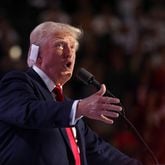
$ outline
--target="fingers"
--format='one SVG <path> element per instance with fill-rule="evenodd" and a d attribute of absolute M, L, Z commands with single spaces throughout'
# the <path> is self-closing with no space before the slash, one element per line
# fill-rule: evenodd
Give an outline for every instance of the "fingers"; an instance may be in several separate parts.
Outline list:
<path fill-rule="evenodd" d="M 103 111 L 102 114 L 103 115 L 107 117 L 114 118 L 115 118 L 119 117 L 119 113 L 118 112 L 108 111 Z"/>
<path fill-rule="evenodd" d="M 111 119 L 102 114 L 99 116 L 101 117 L 101 121 L 102 121 L 108 124 L 113 124 L 114 121 Z"/>
<path fill-rule="evenodd" d="M 106 90 L 106 88 L 104 84 L 102 84 L 100 90 L 95 93 L 95 94 L 99 96 L 103 96 L 105 94 Z"/>
<path fill-rule="evenodd" d="M 106 96 L 100 98 L 100 102 L 110 104 L 116 104 L 120 103 L 120 100 L 118 98 L 108 97 L 104 97 Z"/>
<path fill-rule="evenodd" d="M 100 112 L 101 114 L 99 116 L 99 120 L 100 120 L 108 124 L 113 124 L 114 123 L 114 119 L 119 117 L 119 112 L 121 111 L 121 107 L 120 106 L 111 105 L 111 107 L 113 106 L 113 108 L 105 107 L 107 108 L 105 108 L 106 110 Z"/>
<path fill-rule="evenodd" d="M 106 111 L 110 111 L 119 112 L 123 109 L 122 108 L 121 106 L 109 103 L 104 103 L 103 105 L 102 103 L 102 108 L 101 106 L 102 110 Z"/>

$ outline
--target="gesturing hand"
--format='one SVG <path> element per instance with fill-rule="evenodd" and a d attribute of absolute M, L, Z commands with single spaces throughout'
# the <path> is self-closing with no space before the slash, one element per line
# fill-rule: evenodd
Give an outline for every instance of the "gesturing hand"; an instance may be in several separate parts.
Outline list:
<path fill-rule="evenodd" d="M 117 104 L 121 101 L 117 98 L 110 97 L 104 96 L 103 95 L 105 94 L 106 90 L 106 88 L 104 84 L 102 84 L 100 90 L 98 91 L 94 94 L 86 98 L 81 100 L 78 104 L 76 115 L 76 117 L 85 116 L 89 118 L 102 121 L 108 124 L 113 124 L 113 119 L 118 117 L 119 115 L 119 113 L 122 109 L 122 107 L 118 105 Z"/>

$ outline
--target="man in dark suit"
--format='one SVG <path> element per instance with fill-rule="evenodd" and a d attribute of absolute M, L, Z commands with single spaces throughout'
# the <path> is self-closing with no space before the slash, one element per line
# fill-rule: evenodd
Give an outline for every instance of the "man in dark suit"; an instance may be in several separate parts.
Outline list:
<path fill-rule="evenodd" d="M 30 46 L 28 60 L 29 69 L 25 72 L 13 71 L 5 75 L 0 84 L 0 165 L 88 165 L 121 165 L 137 165 L 140 163 L 136 160 L 132 159 L 119 151 L 115 148 L 101 139 L 93 132 L 88 127 L 83 120 L 83 116 L 93 119 L 99 120 L 109 124 L 113 124 L 113 119 L 118 117 L 118 112 L 122 110 L 122 108 L 116 104 L 119 103 L 119 99 L 103 96 L 106 90 L 105 85 L 102 85 L 100 90 L 87 98 L 80 100 L 75 100 L 63 99 L 62 93 L 54 92 L 54 87 L 61 90 L 63 85 L 71 78 L 75 62 L 76 52 L 78 48 L 78 40 L 81 35 L 80 29 L 64 24 L 52 22 L 44 22 L 36 27 L 32 32 L 30 36 Z M 61 93 L 61 99 L 58 97 Z"/>

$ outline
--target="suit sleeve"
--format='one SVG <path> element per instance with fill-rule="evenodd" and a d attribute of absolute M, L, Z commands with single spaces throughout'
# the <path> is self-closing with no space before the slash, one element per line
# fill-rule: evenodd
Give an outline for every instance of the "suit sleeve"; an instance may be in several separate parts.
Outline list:
<path fill-rule="evenodd" d="M 110 144 L 106 142 L 96 134 L 88 127 L 85 124 L 84 129 L 85 135 L 86 153 L 88 165 L 89 164 L 101 165 L 99 164 L 106 165 L 142 165 L 140 161 L 136 160 L 131 158 L 125 154 L 121 152 Z"/>
<path fill-rule="evenodd" d="M 43 91 L 39 91 L 38 89 L 31 79 L 25 73 L 19 72 L 12 72 L 8 74 L 1 80 L 0 87 L 0 120 L 4 122 L 9 124 L 13 124 L 20 127 L 26 127 L 32 129 L 49 128 L 60 127 L 64 127 L 69 126 L 69 122 L 70 120 L 69 118 L 70 112 L 73 102 L 72 100 L 63 102 L 64 103 L 54 101 L 51 97 L 48 89 L 47 92 L 43 87 Z M 47 94 L 51 98 L 44 98 L 42 94 L 44 90 L 48 93 Z"/>

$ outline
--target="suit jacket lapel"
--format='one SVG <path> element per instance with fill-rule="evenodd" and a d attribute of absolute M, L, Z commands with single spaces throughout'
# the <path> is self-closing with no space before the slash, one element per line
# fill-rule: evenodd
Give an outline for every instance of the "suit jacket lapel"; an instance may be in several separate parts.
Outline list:
<path fill-rule="evenodd" d="M 68 140 L 67 134 L 65 130 L 65 128 L 61 128 L 59 129 L 66 143 L 70 149 L 71 150 L 69 139 Z"/>

